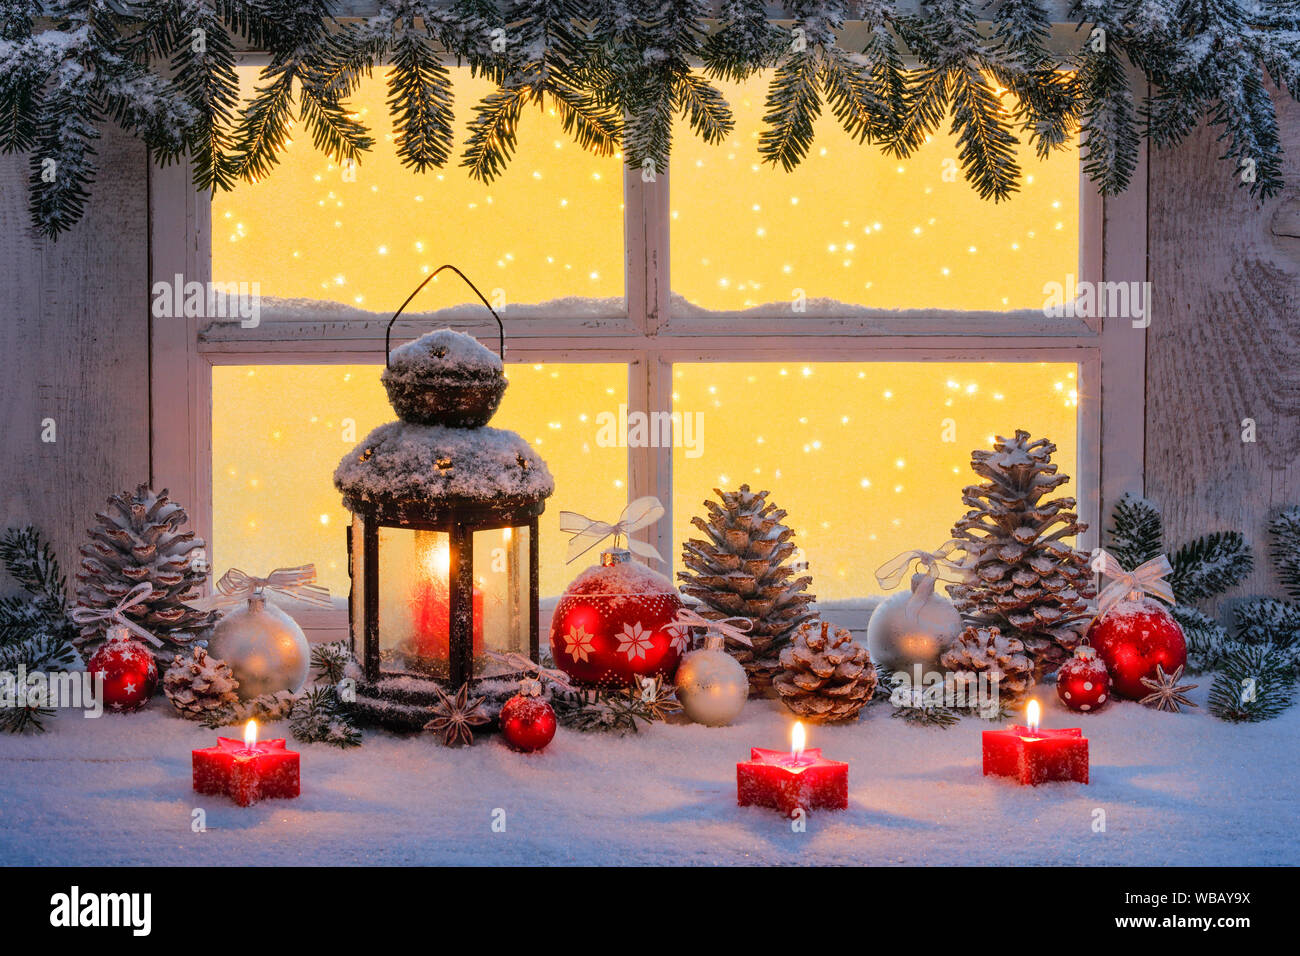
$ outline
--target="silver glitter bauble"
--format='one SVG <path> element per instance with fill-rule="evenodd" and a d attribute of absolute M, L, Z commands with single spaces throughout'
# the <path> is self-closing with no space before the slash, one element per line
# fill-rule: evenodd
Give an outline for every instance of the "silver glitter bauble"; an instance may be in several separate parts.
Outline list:
<path fill-rule="evenodd" d="M 962 618 L 949 600 L 933 592 L 916 608 L 908 606 L 914 596 L 909 589 L 889 597 L 874 609 L 868 624 L 867 639 L 869 653 L 880 675 L 885 678 L 899 671 L 905 671 L 911 676 L 916 665 L 920 664 L 923 672 L 943 673 L 939 661 L 940 655 L 956 640 L 963 630 Z"/>
<path fill-rule="evenodd" d="M 286 613 L 260 596 L 254 596 L 244 605 L 229 612 L 216 625 L 208 642 L 208 656 L 227 662 L 239 684 L 237 693 L 242 700 L 286 690 L 296 694 L 306 682 L 310 665 L 310 645 L 299 625 Z"/>
<path fill-rule="evenodd" d="M 749 682 L 744 667 L 723 649 L 703 649 L 687 653 L 680 662 L 675 677 L 676 694 L 684 713 L 693 721 L 708 726 L 727 726 L 741 713 L 749 694 Z"/>

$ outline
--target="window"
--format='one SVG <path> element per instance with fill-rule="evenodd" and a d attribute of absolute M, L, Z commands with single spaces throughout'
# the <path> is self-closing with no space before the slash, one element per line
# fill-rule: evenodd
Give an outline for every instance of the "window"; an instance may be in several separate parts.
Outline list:
<path fill-rule="evenodd" d="M 847 602 L 879 592 L 871 570 L 900 550 L 941 544 L 959 514 L 971 449 L 1020 426 L 1051 439 L 1094 537 L 1104 485 L 1124 490 L 1141 465 L 1142 424 L 1123 412 L 1142 391 L 1140 329 L 1042 312 L 1045 283 L 1101 279 L 1103 262 L 1142 262 L 1145 195 L 1137 191 L 1103 205 L 1080 181 L 1077 158 L 1022 156 L 1027 186 L 1008 204 L 985 204 L 960 178 L 946 179 L 950 144 L 940 138 L 903 164 L 849 141 L 825 118 L 807 165 L 791 175 L 759 164 L 755 144 L 766 79 L 726 89 L 738 120 L 735 136 L 715 148 L 680 134 L 670 172 L 653 181 L 581 151 L 544 112 L 524 115 L 516 160 L 491 187 L 470 181 L 456 165 L 422 175 L 401 167 L 393 153 L 380 75 L 353 102 L 373 123 L 378 148 L 354 170 L 336 166 L 305 143 L 290 145 L 271 180 L 204 202 L 189 191 L 183 170 L 158 170 L 154 179 L 154 273 L 262 283 L 263 308 L 256 328 L 228 320 L 155 320 L 155 366 L 154 479 L 187 499 L 218 571 L 235 564 L 252 572 L 311 560 L 335 596 L 346 596 L 344 515 L 330 479 L 342 451 L 392 415 L 378 381 L 386 320 L 429 268 L 453 261 L 503 306 L 510 388 L 494 423 L 537 443 L 557 479 L 541 528 L 543 598 L 556 596 L 581 568 L 567 565 L 556 519 L 561 508 L 609 518 L 634 496 L 656 494 L 671 514 L 646 536 L 673 565 L 691 518 L 719 484 L 767 487 L 795 530 L 822 602 Z M 445 277 L 402 315 L 395 342 L 448 323 L 493 343 L 496 327 L 466 291 Z M 637 412 L 676 413 L 677 432 L 627 427 Z M 457 114 L 462 125 L 482 85 L 458 70 Z M 313 622 L 323 632 L 345 629 L 340 610 Z"/>

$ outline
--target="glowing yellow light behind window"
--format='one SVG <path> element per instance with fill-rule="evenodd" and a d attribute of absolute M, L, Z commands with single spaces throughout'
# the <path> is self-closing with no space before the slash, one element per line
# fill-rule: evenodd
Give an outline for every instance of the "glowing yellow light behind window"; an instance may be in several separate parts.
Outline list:
<path fill-rule="evenodd" d="M 382 71 L 362 83 L 350 103 L 371 129 L 376 146 L 350 171 L 314 148 L 306 131 L 297 128 L 279 164 L 265 181 L 217 193 L 213 198 L 212 267 L 214 281 L 259 282 L 263 296 L 323 300 L 381 312 L 395 310 L 423 275 L 447 261 L 458 265 L 486 292 L 501 289 L 498 301 L 534 304 L 571 296 L 611 299 L 610 310 L 621 312 L 624 288 L 622 159 L 597 157 L 572 142 L 551 110 L 526 110 L 519 125 L 516 158 L 493 184 L 478 183 L 457 165 L 473 105 L 494 87 L 470 76 L 467 68 L 453 68 L 457 148 L 445 168 L 418 173 L 402 165 L 397 156 Z M 475 301 L 455 276 L 434 280 L 447 289 L 441 302 L 431 288 L 428 309 Z M 246 95 L 256 81 L 257 68 L 239 68 Z"/>
<path fill-rule="evenodd" d="M 953 523 L 969 509 L 961 501 L 962 488 L 979 480 L 969 467 L 969 452 L 1021 427 L 1058 445 L 1053 461 L 1072 479 L 1061 494 L 1077 496 L 1077 368 L 1071 363 L 788 363 L 678 364 L 673 369 L 674 411 L 704 416 L 698 452 L 685 447 L 674 450 L 674 533 L 677 570 L 682 541 L 699 534 L 689 523 L 716 488 L 769 489 L 773 502 L 786 511 L 820 600 L 844 600 L 881 592 L 872 572 L 902 550 L 935 548 L 949 538 Z"/>
<path fill-rule="evenodd" d="M 712 310 L 739 310 L 775 302 L 786 309 L 798 294 L 859 306 L 891 309 L 936 308 L 995 311 L 1042 307 L 1044 284 L 1077 272 L 1079 173 L 1077 143 L 1041 162 L 1025 143 L 1016 154 L 1024 175 L 1020 193 L 1001 203 L 982 200 L 961 174 L 955 140 L 945 126 L 907 160 L 888 157 L 877 147 L 859 145 L 843 132 L 829 109 L 815 122 L 816 137 L 807 158 L 792 173 L 762 163 L 757 150 L 769 74 L 763 73 L 742 84 L 718 83 L 736 117 L 735 133 L 722 145 L 708 146 L 680 122 L 675 133 L 670 186 L 673 290 L 692 304 Z"/>
<path fill-rule="evenodd" d="M 213 557 L 221 572 L 234 565 L 258 575 L 276 567 L 316 562 L 320 581 L 338 598 L 349 591 L 345 537 L 349 519 L 331 479 L 340 458 L 373 428 L 395 417 L 380 383 L 378 365 L 224 365 L 213 367 Z M 620 364 L 507 364 L 510 385 L 492 425 L 517 431 L 545 458 L 557 484 L 540 523 L 542 595 L 559 595 L 578 569 L 564 566 L 567 538 L 558 529 L 558 511 L 568 509 L 594 515 L 618 515 L 627 501 L 627 449 L 598 445 L 595 417 L 599 410 L 614 412 L 627 401 L 627 367 Z"/>

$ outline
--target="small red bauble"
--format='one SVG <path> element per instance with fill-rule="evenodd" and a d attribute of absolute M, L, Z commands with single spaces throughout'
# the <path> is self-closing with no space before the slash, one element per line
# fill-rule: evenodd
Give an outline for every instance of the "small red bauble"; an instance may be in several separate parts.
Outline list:
<path fill-rule="evenodd" d="M 1075 648 L 1074 657 L 1063 664 L 1057 672 L 1056 685 L 1058 696 L 1069 709 L 1081 712 L 1097 711 L 1109 698 L 1112 683 L 1106 666 L 1097 656 L 1095 649 L 1085 644 Z"/>
<path fill-rule="evenodd" d="M 88 661 L 87 668 L 92 675 L 103 675 L 103 703 L 112 711 L 127 712 L 137 710 L 150 700 L 158 686 L 158 671 L 154 656 L 144 644 L 132 638 L 122 629 L 110 629 L 109 636 Z"/>
<path fill-rule="evenodd" d="M 1150 599 L 1118 604 L 1093 621 L 1086 636 L 1108 669 L 1116 693 L 1129 698 L 1138 699 L 1150 692 L 1141 682 L 1143 678 L 1155 678 L 1158 665 L 1168 674 L 1186 663 L 1187 657 L 1185 637 L 1180 626 L 1162 604 Z"/>
<path fill-rule="evenodd" d="M 520 693 L 511 698 L 503 705 L 500 715 L 500 725 L 503 735 L 512 748 L 525 752 L 540 751 L 549 744 L 556 732 L 556 716 L 550 704 L 541 698 Z"/>
<path fill-rule="evenodd" d="M 677 591 L 666 577 L 645 566 L 631 561 L 630 552 L 616 549 L 604 552 L 601 565 L 593 566 L 577 577 L 559 601 L 553 614 L 550 639 L 553 659 L 576 683 L 589 687 L 620 688 L 631 686 L 641 677 L 672 676 L 689 640 L 688 629 L 674 622 L 682 605 Z"/>

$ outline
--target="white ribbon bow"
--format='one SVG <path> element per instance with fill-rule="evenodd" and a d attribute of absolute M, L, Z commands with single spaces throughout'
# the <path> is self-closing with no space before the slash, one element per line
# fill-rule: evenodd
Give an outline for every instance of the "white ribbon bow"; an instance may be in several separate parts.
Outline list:
<path fill-rule="evenodd" d="M 560 530 L 571 535 L 566 563 L 572 562 L 607 537 L 614 534 L 616 546 L 618 537 L 627 538 L 627 549 L 640 556 L 657 560 L 662 563 L 663 559 L 657 550 L 649 544 L 631 538 L 631 533 L 656 522 L 665 514 L 665 508 L 655 496 L 645 496 L 629 503 L 615 524 L 591 519 L 579 513 L 561 510 L 559 517 Z"/>
<path fill-rule="evenodd" d="M 680 627 L 689 627 L 698 626 L 706 628 L 706 647 L 715 648 L 715 641 L 720 645 L 724 638 L 729 638 L 746 646 L 752 647 L 752 639 L 744 632 L 752 630 L 753 623 L 750 619 L 741 617 L 732 617 L 715 620 L 703 617 L 691 608 L 682 607 L 677 613 L 672 625 Z"/>
<path fill-rule="evenodd" d="M 563 672 L 544 667 L 525 656 L 516 652 L 499 652 L 487 650 L 486 655 L 491 659 L 512 669 L 519 670 L 531 676 L 520 679 L 520 693 L 531 696 L 538 696 L 542 688 L 541 683 L 542 679 L 549 680 L 565 691 L 574 691 L 573 687 Z"/>
<path fill-rule="evenodd" d="M 1164 577 L 1172 572 L 1172 566 L 1165 554 L 1151 559 L 1131 571 L 1126 570 L 1115 557 L 1104 549 L 1098 548 L 1092 562 L 1093 569 L 1111 580 L 1098 595 L 1098 613 L 1103 614 L 1112 607 L 1125 600 L 1139 600 L 1143 594 L 1149 594 L 1172 604 L 1175 600 L 1173 589 Z"/>
<path fill-rule="evenodd" d="M 148 599 L 153 594 L 153 586 L 148 582 L 141 582 L 133 587 L 113 608 L 92 608 L 81 606 L 72 611 L 71 618 L 75 623 L 84 625 L 107 621 L 111 621 L 156 647 L 163 647 L 162 641 L 125 616 L 124 612 Z M 174 634 L 172 639 L 181 640 Z"/>
<path fill-rule="evenodd" d="M 933 552 L 913 550 L 902 553 L 879 567 L 874 574 L 883 590 L 891 590 L 897 586 L 914 562 L 918 563 L 919 572 L 913 576 L 911 583 L 912 595 L 906 603 L 906 610 L 915 615 L 934 592 L 937 581 L 942 580 L 954 583 L 965 583 L 971 579 L 971 568 L 966 562 L 952 560 L 949 555 L 956 551 L 965 551 L 965 544 L 957 539 L 950 539 Z"/>
<path fill-rule="evenodd" d="M 306 602 L 326 607 L 332 606 L 328 589 L 312 583 L 317 575 L 313 563 L 297 567 L 276 569 L 264 578 L 252 576 L 237 568 L 229 569 L 217 582 L 216 587 L 220 594 L 215 603 L 222 604 L 231 604 L 269 589 Z"/>

